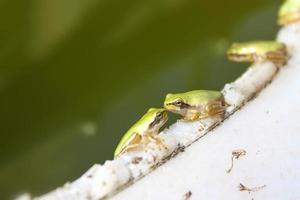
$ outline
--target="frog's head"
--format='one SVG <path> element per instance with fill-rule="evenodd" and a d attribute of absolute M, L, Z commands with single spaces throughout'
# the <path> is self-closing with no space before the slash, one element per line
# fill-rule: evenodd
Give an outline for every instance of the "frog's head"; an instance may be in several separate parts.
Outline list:
<path fill-rule="evenodd" d="M 253 55 L 255 55 L 256 51 L 256 50 L 255 46 L 251 47 L 251 45 L 244 43 L 233 43 L 227 51 L 227 56 L 229 60 L 237 62 L 252 62 L 253 60 Z"/>
<path fill-rule="evenodd" d="M 187 102 L 188 100 L 184 93 L 179 93 L 177 94 L 167 94 L 167 95 L 164 102 L 164 107 L 169 111 L 183 115 L 190 106 Z"/>
<path fill-rule="evenodd" d="M 150 108 L 142 117 L 142 118 L 135 123 L 124 135 L 118 145 L 116 149 L 114 154 L 114 158 L 118 157 L 123 151 L 126 147 L 135 137 L 137 133 L 142 134 L 146 132 L 149 133 L 153 134 L 157 134 L 159 130 L 165 123 L 168 119 L 167 110 L 163 108 Z"/>
<path fill-rule="evenodd" d="M 148 129 L 150 130 L 157 131 L 165 124 L 168 119 L 168 114 L 166 109 L 162 108 L 150 108 L 144 116 L 144 119 L 148 121 Z"/>

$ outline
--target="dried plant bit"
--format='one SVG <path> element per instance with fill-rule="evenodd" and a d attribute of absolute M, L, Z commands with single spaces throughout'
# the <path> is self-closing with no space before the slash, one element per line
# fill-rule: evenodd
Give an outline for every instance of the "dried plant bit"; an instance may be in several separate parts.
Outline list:
<path fill-rule="evenodd" d="M 234 43 L 233 43 L 229 49 L 227 51 L 227 56 L 229 60 L 237 62 L 261 62 L 270 61 L 276 65 L 277 66 L 281 66 L 285 64 L 287 62 L 288 56 L 286 45 L 282 43 L 274 41 L 250 41 L 252 42 Z"/>
<path fill-rule="evenodd" d="M 175 157 L 178 153 L 183 152 L 184 152 L 186 147 L 185 146 L 181 146 L 179 143 L 178 146 L 168 157 L 171 158 Z"/>
<path fill-rule="evenodd" d="M 115 158 L 122 154 L 126 152 L 142 150 L 147 143 L 153 141 L 157 143 L 159 145 L 165 148 L 166 148 L 161 140 L 155 136 L 158 135 L 159 129 L 165 124 L 168 119 L 168 117 L 166 109 L 162 108 L 150 108 L 144 116 L 131 127 L 124 135 L 118 145 L 115 151 L 114 156 Z"/>
<path fill-rule="evenodd" d="M 246 191 L 250 193 L 251 192 L 256 192 L 266 187 L 266 185 L 261 186 L 257 187 L 249 188 L 244 185 L 241 183 L 240 182 L 239 186 L 238 186 L 240 191 Z"/>
<path fill-rule="evenodd" d="M 227 173 L 230 173 L 233 168 L 234 159 L 238 159 L 242 156 L 246 155 L 247 151 L 246 153 L 246 150 L 242 149 L 240 149 L 232 151 L 231 163 L 231 167 L 227 170 Z"/>
<path fill-rule="evenodd" d="M 247 155 L 245 154 L 247 153 L 246 150 L 242 149 L 239 149 L 237 150 L 232 151 L 232 156 L 236 159 L 237 159 L 241 156 Z"/>
<path fill-rule="evenodd" d="M 226 108 L 226 104 L 223 95 L 220 91 L 198 90 L 186 92 L 185 93 L 169 94 L 165 97 L 164 106 L 168 111 L 179 114 L 183 116 L 183 121 L 193 121 L 207 118 L 217 116 L 224 118 Z"/>
<path fill-rule="evenodd" d="M 185 200 L 189 200 L 191 198 L 192 194 L 192 192 L 190 190 L 184 194 L 184 198 L 183 199 Z"/>
<path fill-rule="evenodd" d="M 139 164 L 141 160 L 142 162 L 143 158 L 141 157 L 134 157 L 132 161 L 132 164 Z"/>
<path fill-rule="evenodd" d="M 300 0 L 286 0 L 281 7 L 278 13 L 278 24 L 283 26 L 286 25 L 293 23 L 294 23 L 300 20 Z"/>

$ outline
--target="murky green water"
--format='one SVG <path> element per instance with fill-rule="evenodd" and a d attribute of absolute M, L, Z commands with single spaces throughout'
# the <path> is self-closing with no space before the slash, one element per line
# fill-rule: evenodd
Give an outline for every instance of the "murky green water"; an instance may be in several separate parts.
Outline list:
<path fill-rule="evenodd" d="M 35 0 L 18 2 L 3 0 L 0 3 L 0 163 L 0 199 L 9 199 L 22 192 L 28 191 L 36 195 L 49 191 L 69 180 L 73 180 L 85 171 L 94 163 L 101 163 L 106 159 L 111 159 L 116 145 L 122 134 L 151 106 L 161 107 L 166 92 L 187 91 L 193 89 L 221 89 L 225 83 L 233 80 L 244 71 L 247 65 L 229 63 L 223 54 L 231 42 L 255 39 L 273 39 L 278 28 L 276 24 L 276 14 L 280 1 L 268 0 L 253 0 L 249 1 L 233 0 L 226 1 L 184 0 L 63 0 Z"/>

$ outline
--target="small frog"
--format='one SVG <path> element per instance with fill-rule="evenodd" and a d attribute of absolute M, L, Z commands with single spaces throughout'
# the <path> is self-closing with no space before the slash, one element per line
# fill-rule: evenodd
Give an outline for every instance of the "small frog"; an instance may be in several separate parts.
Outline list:
<path fill-rule="evenodd" d="M 173 94 L 167 94 L 164 102 L 164 106 L 168 111 L 172 112 L 177 113 L 183 116 L 183 121 L 192 121 L 209 117 L 214 116 L 219 116 L 223 118 L 225 113 L 226 105 L 224 98 L 222 93 L 218 91 L 200 90 L 189 91 L 189 92 Z"/>
<path fill-rule="evenodd" d="M 227 51 L 227 53 L 228 59 L 233 61 L 240 62 L 262 62 L 267 60 L 273 62 L 275 65 L 280 66 L 285 64 L 287 60 L 287 53 L 286 46 L 282 43 L 274 41 L 254 41 L 250 42 L 238 43 L 233 43 L 231 46 Z"/>
<path fill-rule="evenodd" d="M 150 108 L 144 116 L 133 125 L 125 134 L 122 138 L 117 147 L 114 153 L 115 158 L 124 153 L 130 151 L 135 150 L 141 148 L 141 142 L 154 141 L 158 144 L 163 146 L 165 147 L 163 144 L 156 136 L 158 134 L 159 130 L 165 123 L 168 119 L 168 117 L 166 109 L 162 108 Z"/>
<path fill-rule="evenodd" d="M 294 23 L 300 20 L 300 1 L 298 0 L 286 0 L 281 7 L 278 13 L 278 24 L 281 25 L 287 25 L 293 23 Z"/>

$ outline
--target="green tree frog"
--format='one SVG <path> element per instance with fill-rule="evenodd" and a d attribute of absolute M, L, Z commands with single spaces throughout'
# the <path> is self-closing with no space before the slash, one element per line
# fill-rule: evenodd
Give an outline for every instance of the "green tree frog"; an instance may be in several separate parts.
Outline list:
<path fill-rule="evenodd" d="M 137 121 L 124 135 L 118 145 L 114 153 L 115 158 L 124 153 L 129 151 L 136 150 L 140 148 L 142 148 L 141 143 L 144 142 L 150 141 L 154 141 L 158 144 L 164 146 L 162 142 L 155 136 L 158 135 L 159 130 L 165 123 L 168 119 L 168 115 L 166 109 L 162 108 L 150 108 L 142 117 L 142 118 Z"/>
<path fill-rule="evenodd" d="M 278 13 L 278 24 L 281 25 L 286 25 L 291 23 L 295 23 L 295 22 L 300 20 L 300 1 L 298 0 L 286 0 L 281 7 Z"/>
<path fill-rule="evenodd" d="M 240 62 L 262 62 L 267 60 L 272 62 L 276 65 L 280 66 L 286 63 L 287 59 L 287 53 L 286 46 L 282 43 L 274 41 L 254 41 L 250 42 L 238 43 L 233 43 L 229 49 L 228 48 L 227 53 L 228 59 L 233 61 Z"/>
<path fill-rule="evenodd" d="M 173 112 L 179 114 L 183 116 L 183 120 L 188 121 L 192 121 L 209 117 L 214 116 L 219 116 L 223 118 L 225 112 L 226 106 L 223 95 L 220 91 L 199 90 L 189 91 L 189 92 L 173 94 L 167 94 L 164 102 L 164 106 L 168 111 Z"/>

